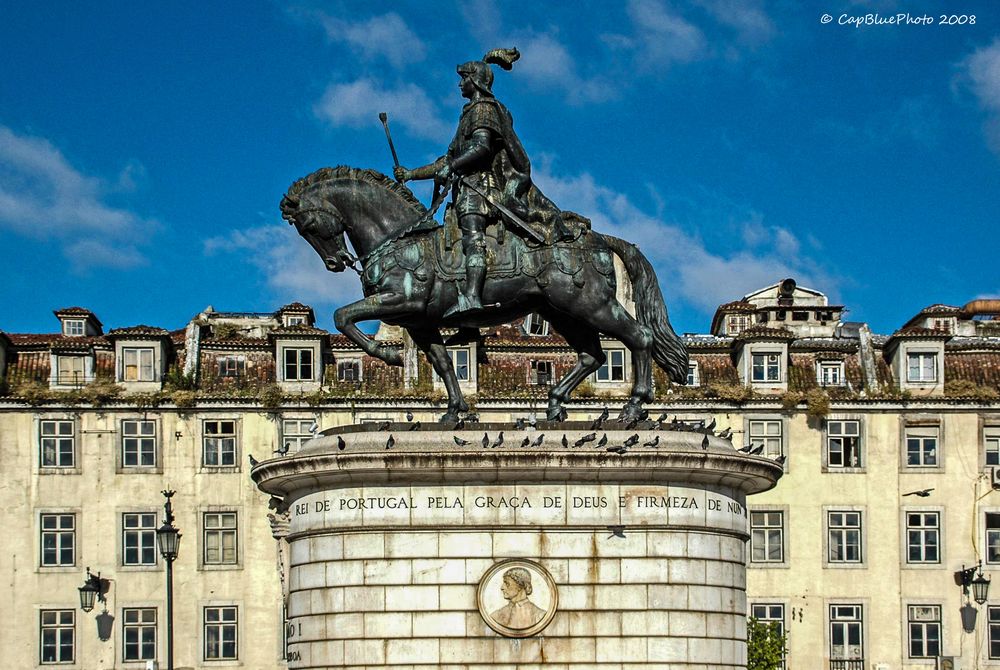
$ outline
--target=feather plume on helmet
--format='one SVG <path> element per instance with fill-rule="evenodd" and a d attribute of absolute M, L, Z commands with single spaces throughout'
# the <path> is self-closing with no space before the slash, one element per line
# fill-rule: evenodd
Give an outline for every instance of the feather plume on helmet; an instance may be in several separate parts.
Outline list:
<path fill-rule="evenodd" d="M 506 71 L 510 71 L 513 65 L 520 57 L 520 53 L 517 48 L 501 48 L 491 50 L 479 61 L 470 61 L 460 65 L 456 68 L 459 75 L 468 75 L 476 87 L 483 94 L 492 96 L 493 71 L 489 64 L 497 65 Z"/>

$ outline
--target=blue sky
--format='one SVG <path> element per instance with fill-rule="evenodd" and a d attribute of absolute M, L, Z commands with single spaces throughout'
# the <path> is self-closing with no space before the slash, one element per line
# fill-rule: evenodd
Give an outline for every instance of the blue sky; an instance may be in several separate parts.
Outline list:
<path fill-rule="evenodd" d="M 523 56 L 511 72 L 497 71 L 494 92 L 510 108 L 542 189 L 562 207 L 590 216 L 598 229 L 635 241 L 654 262 L 677 330 L 705 333 L 715 306 L 790 275 L 847 306 L 849 319 L 869 321 L 877 332 L 891 332 L 927 304 L 1000 295 L 996 237 L 1000 199 L 1000 5 L 989 0 L 958 3 L 738 2 L 734 0 L 554 2 L 397 2 L 0 3 L 0 250 L 0 331 L 44 332 L 56 329 L 52 309 L 74 305 L 92 308 L 108 328 L 143 323 L 176 329 L 209 304 L 224 311 L 270 311 L 296 298 L 315 307 L 320 325 L 332 330 L 331 310 L 360 294 L 354 274 L 328 274 L 313 251 L 279 218 L 278 201 L 292 181 L 322 166 L 345 164 L 391 172 L 392 161 L 376 114 L 387 111 L 402 164 L 415 167 L 445 151 L 461 106 L 454 66 L 500 46 L 518 46 Z M 842 25 L 848 18 L 872 13 L 930 15 L 933 25 Z M 974 24 L 938 25 L 941 13 L 975 15 Z"/>

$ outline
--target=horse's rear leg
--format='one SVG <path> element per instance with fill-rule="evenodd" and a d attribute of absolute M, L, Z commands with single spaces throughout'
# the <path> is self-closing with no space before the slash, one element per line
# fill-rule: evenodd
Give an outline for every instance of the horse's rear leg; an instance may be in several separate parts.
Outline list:
<path fill-rule="evenodd" d="M 356 325 L 359 321 L 377 320 L 416 312 L 415 306 L 406 302 L 403 296 L 393 293 L 384 293 L 370 296 L 337 309 L 334 314 L 335 325 L 341 332 L 368 354 L 395 366 L 403 366 L 402 353 L 391 347 L 381 345 L 364 334 Z"/>
<path fill-rule="evenodd" d="M 441 417 L 441 421 L 457 421 L 461 412 L 466 412 L 468 408 L 455 373 L 451 358 L 438 330 L 429 328 L 423 329 L 410 328 L 408 331 L 414 342 L 426 355 L 435 371 L 443 380 L 447 390 L 449 400 L 447 413 Z"/>
<path fill-rule="evenodd" d="M 550 325 L 565 338 L 570 346 L 577 352 L 578 360 L 576 364 L 550 391 L 547 418 L 554 421 L 560 421 L 566 419 L 566 411 L 563 406 L 574 389 L 589 375 L 596 371 L 604 364 L 606 357 L 600 343 L 599 333 L 585 323 L 576 319 L 560 316 L 550 320 Z"/>

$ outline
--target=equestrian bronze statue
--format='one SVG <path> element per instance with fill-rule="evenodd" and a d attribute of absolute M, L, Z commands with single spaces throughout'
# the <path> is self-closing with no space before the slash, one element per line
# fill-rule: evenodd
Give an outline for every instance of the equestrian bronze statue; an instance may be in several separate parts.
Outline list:
<path fill-rule="evenodd" d="M 396 183 L 378 172 L 347 167 L 323 168 L 295 182 L 281 202 L 282 214 L 314 248 L 330 271 L 339 272 L 358 263 L 365 298 L 335 311 L 336 327 L 366 352 L 393 365 L 402 365 L 401 352 L 370 339 L 356 326 L 359 321 L 378 320 L 405 328 L 444 382 L 448 395 L 448 410 L 441 420 L 457 420 L 467 408 L 441 333 L 442 328 L 472 329 L 504 323 L 533 312 L 542 315 L 579 355 L 577 363 L 549 392 L 547 419 L 560 421 L 567 416 L 563 406 L 574 389 L 606 362 L 600 339 L 602 334 L 621 341 L 632 353 L 633 386 L 620 418 L 631 421 L 646 416 L 641 404 L 653 400 L 652 361 L 657 363 L 674 383 L 684 384 L 689 369 L 686 348 L 671 327 L 653 267 L 633 244 L 592 231 L 588 219 L 556 207 L 531 181 L 530 162 L 514 130 L 510 112 L 493 96 L 491 62 L 509 70 L 519 55 L 515 49 L 493 50 L 484 59 L 457 66 L 462 94 L 468 99 L 447 153 L 429 165 L 410 170 L 396 164 Z M 636 316 L 631 316 L 616 298 L 615 254 L 623 261 L 633 288 Z M 401 182 L 413 179 L 435 179 L 435 192 L 431 209 L 425 208 Z M 443 227 L 434 220 L 434 212 L 450 191 L 452 201 L 445 210 Z M 346 248 L 345 237 L 350 240 L 353 254 Z"/>

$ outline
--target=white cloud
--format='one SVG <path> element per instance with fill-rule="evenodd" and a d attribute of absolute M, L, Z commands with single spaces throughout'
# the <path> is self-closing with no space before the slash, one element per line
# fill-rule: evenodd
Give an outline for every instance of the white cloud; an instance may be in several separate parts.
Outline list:
<path fill-rule="evenodd" d="M 542 190 L 562 208 L 574 210 L 592 219 L 594 229 L 637 243 L 656 268 L 661 285 L 668 300 L 679 299 L 710 314 L 718 305 L 738 298 L 755 289 L 766 286 L 786 277 L 794 277 L 801 283 L 814 286 L 827 293 L 837 293 L 839 281 L 801 252 L 801 245 L 793 233 L 779 226 L 764 226 L 758 213 L 751 212 L 745 218 L 743 241 L 746 247 L 717 251 L 708 249 L 696 235 L 671 222 L 647 214 L 634 204 L 628 196 L 596 183 L 591 175 L 556 176 L 544 164 L 532 174 Z"/>
<path fill-rule="evenodd" d="M 523 76 L 531 86 L 541 90 L 554 90 L 562 92 L 570 103 L 600 102 L 617 97 L 618 85 L 611 79 L 604 76 L 586 77 L 580 74 L 586 60 L 575 59 L 563 44 L 551 33 L 522 32 L 514 34 L 508 41 L 517 45 L 522 54 L 522 58 L 515 67 L 519 76 Z"/>
<path fill-rule="evenodd" d="M 701 30 L 658 0 L 630 0 L 627 7 L 627 12 L 635 30 L 635 38 L 638 42 L 637 54 L 641 68 L 658 70 L 675 63 L 685 63 L 699 59 L 706 55 L 707 43 Z"/>
<path fill-rule="evenodd" d="M 244 230 L 231 231 L 227 236 L 211 238 L 204 242 L 204 250 L 207 255 L 220 254 L 234 254 L 249 261 L 266 279 L 266 283 L 278 301 L 288 302 L 298 300 L 313 304 L 314 309 L 318 304 L 327 307 L 340 306 L 361 298 L 360 282 L 358 276 L 350 270 L 340 273 L 329 272 L 318 255 L 307 242 L 296 233 L 293 227 L 281 223 L 258 226 Z"/>
<path fill-rule="evenodd" d="M 978 49 L 960 63 L 966 82 L 988 115 L 985 124 L 987 138 L 994 152 L 1000 153 L 1000 37 L 989 46 Z"/>
<path fill-rule="evenodd" d="M 762 44 L 770 39 L 775 33 L 775 26 L 758 1 L 748 0 L 697 0 L 697 4 L 706 9 L 716 21 L 737 31 L 739 39 L 745 44 L 754 45 Z"/>
<path fill-rule="evenodd" d="M 0 225 L 18 233 L 56 242 L 77 270 L 99 267 L 127 268 L 145 263 L 146 259 L 137 247 L 145 242 L 156 224 L 125 209 L 114 207 L 104 202 L 104 195 L 112 189 L 100 179 L 88 176 L 76 170 L 59 150 L 44 138 L 21 135 L 4 126 L 0 126 Z"/>
<path fill-rule="evenodd" d="M 443 142 L 451 135 L 451 127 L 441 117 L 437 106 L 421 88 L 414 84 L 402 84 L 395 88 L 389 88 L 374 80 L 364 78 L 351 82 L 330 84 L 314 108 L 316 115 L 337 127 L 361 128 L 379 124 L 378 113 L 384 111 L 390 113 L 392 123 L 406 128 L 415 136 Z"/>
<path fill-rule="evenodd" d="M 426 54 L 426 47 L 422 40 L 415 34 L 398 14 L 392 12 L 360 21 L 350 21 L 320 13 L 320 20 L 329 39 L 334 42 L 344 42 L 364 59 L 369 60 L 384 58 L 395 67 L 401 68 L 411 63 L 423 60 Z"/>

